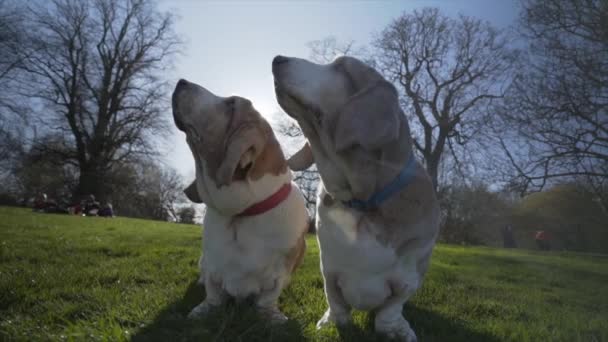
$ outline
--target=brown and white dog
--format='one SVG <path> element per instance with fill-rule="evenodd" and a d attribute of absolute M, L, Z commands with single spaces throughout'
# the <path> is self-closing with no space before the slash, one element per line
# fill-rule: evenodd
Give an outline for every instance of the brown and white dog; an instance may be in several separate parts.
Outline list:
<path fill-rule="evenodd" d="M 375 329 L 392 337 L 408 341 L 416 340 L 416 335 L 402 315 L 403 305 L 421 285 L 426 272 L 439 228 L 439 207 L 430 178 L 422 166 L 415 160 L 408 123 L 399 105 L 396 89 L 376 71 L 355 58 L 341 57 L 326 65 L 319 65 L 302 59 L 277 56 L 272 63 L 277 100 L 286 113 L 297 120 L 307 140 L 306 146 L 288 161 L 291 168 L 297 170 L 307 168 L 315 161 L 322 181 L 319 186 L 316 223 L 326 297 L 329 308 L 317 324 L 318 328 L 329 322 L 343 324 L 349 322 L 351 308 L 376 312 Z"/>
<path fill-rule="evenodd" d="M 200 261 L 201 278 L 206 290 L 206 299 L 189 313 L 189 317 L 197 317 L 205 314 L 212 308 L 221 304 L 227 295 L 240 299 L 253 296 L 257 307 L 275 321 L 282 321 L 286 319 L 277 306 L 277 300 L 282 290 L 287 284 L 291 274 L 302 260 L 305 250 L 305 235 L 308 224 L 304 198 L 292 178 L 282 151 L 269 124 L 254 108 L 249 100 L 237 96 L 219 97 L 199 85 L 180 79 L 172 95 L 173 114 L 176 126 L 186 134 L 186 139 L 194 158 L 196 167 L 196 179 L 185 191 L 190 200 L 207 205 L 203 226 L 203 256 Z"/>

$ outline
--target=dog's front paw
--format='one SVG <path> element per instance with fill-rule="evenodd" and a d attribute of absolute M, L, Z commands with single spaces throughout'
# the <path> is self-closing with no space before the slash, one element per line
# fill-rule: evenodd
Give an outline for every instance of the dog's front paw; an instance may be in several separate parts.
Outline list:
<path fill-rule="evenodd" d="M 343 326 L 348 324 L 350 321 L 350 315 L 346 314 L 342 314 L 338 315 L 333 313 L 329 308 L 324 314 L 321 319 L 317 322 L 316 326 L 317 330 L 322 328 L 330 323 L 333 323 L 339 326 Z"/>
<path fill-rule="evenodd" d="M 200 318 L 206 315 L 215 307 L 206 302 L 202 302 L 202 303 L 198 305 L 193 309 L 190 312 L 187 317 L 190 319 L 195 319 Z"/>
<path fill-rule="evenodd" d="M 408 342 L 417 342 L 417 337 L 415 333 L 411 328 L 408 322 L 402 317 L 398 317 L 393 320 L 389 321 L 376 322 L 376 332 L 381 333 L 392 339 L 399 341 Z"/>

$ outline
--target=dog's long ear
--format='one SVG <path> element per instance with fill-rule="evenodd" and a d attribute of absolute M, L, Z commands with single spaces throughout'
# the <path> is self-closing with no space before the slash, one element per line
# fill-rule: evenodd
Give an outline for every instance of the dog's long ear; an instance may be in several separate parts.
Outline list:
<path fill-rule="evenodd" d="M 246 128 L 235 135 L 228 144 L 225 153 L 224 158 L 219 167 L 216 174 L 217 186 L 220 187 L 226 185 L 230 185 L 236 170 L 239 166 L 244 168 L 249 164 L 253 162 L 262 151 L 267 139 L 258 129 L 252 128 Z"/>
<path fill-rule="evenodd" d="M 294 171 L 301 171 L 306 169 L 310 167 L 314 163 L 314 159 L 311 147 L 308 140 L 303 147 L 297 152 L 289 158 L 287 162 L 289 167 Z"/>
<path fill-rule="evenodd" d="M 341 110 L 335 127 L 334 138 L 335 147 L 338 152 L 357 144 L 368 150 L 374 150 L 398 138 L 400 125 L 399 118 L 401 114 L 397 93 L 393 86 L 387 82 L 382 80 L 376 82 L 353 95 Z"/>
<path fill-rule="evenodd" d="M 244 168 L 253 163 L 262 152 L 269 138 L 268 134 L 262 126 L 263 119 L 259 113 L 254 109 L 250 101 L 239 97 L 234 97 L 234 111 L 230 120 L 226 134 L 228 139 L 224 143 L 224 156 L 216 172 L 216 183 L 218 187 L 226 185 L 230 185 L 238 167 Z"/>
<path fill-rule="evenodd" d="M 203 203 L 202 199 L 201 199 L 197 189 L 196 180 L 194 180 L 189 186 L 184 189 L 184 192 L 187 198 L 193 202 L 198 203 Z"/>

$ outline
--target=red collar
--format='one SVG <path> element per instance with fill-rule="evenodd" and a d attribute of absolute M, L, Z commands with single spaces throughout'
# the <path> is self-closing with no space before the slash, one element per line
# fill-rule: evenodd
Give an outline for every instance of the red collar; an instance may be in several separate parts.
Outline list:
<path fill-rule="evenodd" d="M 276 207 L 287 198 L 290 193 L 292 188 L 291 183 L 285 183 L 280 189 L 270 196 L 264 200 L 253 205 L 247 208 L 236 216 L 238 217 L 249 216 L 253 216 L 261 214 L 266 212 Z"/>

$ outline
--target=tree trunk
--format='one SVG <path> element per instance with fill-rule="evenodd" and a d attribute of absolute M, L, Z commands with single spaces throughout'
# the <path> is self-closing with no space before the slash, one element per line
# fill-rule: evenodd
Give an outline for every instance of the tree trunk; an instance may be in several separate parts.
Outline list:
<path fill-rule="evenodd" d="M 428 173 L 431 178 L 433 185 L 434 192 L 437 193 L 438 185 L 438 176 L 439 158 L 435 158 L 434 156 L 425 156 L 426 164 L 426 168 Z"/>
<path fill-rule="evenodd" d="M 89 162 L 80 166 L 80 170 L 79 181 L 74 193 L 73 200 L 78 201 L 92 194 L 98 199 L 104 196 L 103 177 L 102 172 L 99 171 L 99 167 L 95 163 Z"/>

